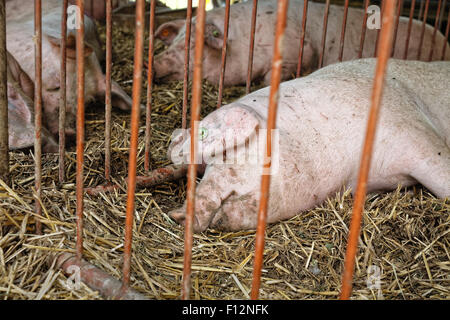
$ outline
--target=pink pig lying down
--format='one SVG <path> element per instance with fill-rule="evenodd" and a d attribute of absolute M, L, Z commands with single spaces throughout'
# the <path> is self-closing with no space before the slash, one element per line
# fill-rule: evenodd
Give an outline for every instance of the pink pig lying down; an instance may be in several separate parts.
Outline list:
<path fill-rule="evenodd" d="M 32 147 L 34 144 L 35 135 L 34 118 L 34 105 L 33 101 L 34 91 L 34 84 L 25 72 L 21 68 L 17 62 L 11 54 L 7 51 L 7 77 L 8 99 L 8 117 L 9 147 L 11 150 Z M 42 147 L 42 152 L 58 152 L 58 145 L 43 123 L 41 131 Z"/>
<path fill-rule="evenodd" d="M 277 119 L 278 145 L 273 153 L 273 163 L 277 164 L 271 179 L 269 207 L 267 222 L 271 223 L 289 218 L 318 205 L 342 187 L 355 189 L 370 103 L 376 59 L 371 58 L 331 65 L 315 72 L 308 76 L 282 83 L 280 87 Z M 393 190 L 400 184 L 405 187 L 420 183 L 440 198 L 450 197 L 450 92 L 448 88 L 450 77 L 450 62 L 427 62 L 391 60 L 388 67 L 370 172 L 366 191 Z M 268 87 L 252 93 L 211 113 L 200 122 L 199 147 L 203 154 L 196 154 L 206 167 L 203 178 L 196 188 L 194 231 L 201 232 L 210 227 L 215 229 L 232 231 L 256 228 L 262 168 L 262 163 L 243 163 L 219 164 L 222 156 L 226 161 L 230 154 L 244 154 L 247 144 L 263 132 L 266 125 L 269 91 Z M 181 135 L 175 136 L 169 149 L 169 156 L 174 162 L 189 159 L 190 137 Z M 185 203 L 183 207 L 171 212 L 171 217 L 182 224 L 185 218 Z M 258 152 L 262 158 L 265 143 Z"/>
<path fill-rule="evenodd" d="M 244 3 L 233 4 L 230 8 L 230 19 L 226 67 L 224 85 L 232 86 L 246 83 L 252 7 L 252 0 Z M 185 20 L 175 20 L 161 25 L 154 35 L 169 47 L 154 58 L 155 79 L 162 82 L 172 80 L 183 80 L 185 32 Z M 252 80 L 263 78 L 265 85 L 270 85 L 271 66 L 274 38 L 274 28 L 276 20 L 277 1 L 273 0 L 263 1 L 259 0 L 257 13 Z M 212 83 L 218 84 L 219 80 L 224 30 L 224 8 L 216 8 L 206 13 L 204 57 L 203 64 L 203 77 Z M 282 80 L 290 79 L 296 73 L 299 52 L 303 4 L 303 0 L 290 0 L 289 5 L 283 52 Z M 322 47 L 322 28 L 325 4 L 309 1 L 302 68 L 304 75 L 318 69 L 319 57 Z M 331 5 L 329 11 L 327 34 L 323 66 L 338 62 L 344 6 Z M 349 8 L 346 29 L 343 57 L 343 61 L 357 59 L 359 50 L 364 10 L 356 8 Z M 399 21 L 394 57 L 403 59 L 409 19 L 402 16 Z M 409 49 L 408 59 L 416 60 L 419 49 L 422 21 L 413 20 Z M 373 57 L 378 30 L 367 28 L 364 47 L 363 57 Z M 434 28 L 428 24 L 425 30 L 423 46 L 420 60 L 428 61 Z M 433 60 L 440 60 L 445 39 L 439 30 L 436 35 L 436 44 L 433 53 Z M 196 29 L 192 27 L 191 48 L 193 49 Z M 450 60 L 450 49 L 447 45 L 445 60 Z M 192 73 L 194 49 L 191 51 L 191 71 Z"/>
<path fill-rule="evenodd" d="M 60 0 L 59 7 L 50 7 L 47 11 L 43 11 L 42 22 L 42 51 L 43 115 L 52 134 L 56 136 L 58 131 L 60 88 L 60 66 L 61 4 Z M 26 14 L 13 17 L 16 0 L 7 3 L 7 15 L 11 17 L 7 22 L 7 49 L 19 63 L 23 70 L 33 79 L 35 75 L 34 58 L 34 17 Z M 105 94 L 105 78 L 99 63 L 98 56 L 102 55 L 94 23 L 89 17 L 85 16 L 85 97 L 86 103 L 96 99 L 104 100 Z M 66 135 L 74 137 L 76 128 L 76 64 L 75 29 L 68 29 L 67 42 L 67 77 L 66 84 L 67 88 L 66 121 Z M 116 82 L 112 80 L 112 106 L 125 110 L 131 110 L 131 99 Z M 33 7 L 34 0 L 21 0 L 20 5 Z"/>

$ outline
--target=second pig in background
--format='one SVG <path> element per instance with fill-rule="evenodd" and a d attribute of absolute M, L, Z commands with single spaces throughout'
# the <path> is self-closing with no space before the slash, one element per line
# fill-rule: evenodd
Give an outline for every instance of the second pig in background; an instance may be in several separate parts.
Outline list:
<path fill-rule="evenodd" d="M 227 86 L 246 84 L 252 2 L 233 4 L 230 11 L 227 60 L 224 83 Z M 169 47 L 154 58 L 155 77 L 157 81 L 182 80 L 183 76 L 185 32 L 185 20 L 176 20 L 160 25 L 155 35 Z M 265 84 L 269 86 L 273 48 L 277 1 L 273 0 L 259 0 L 258 4 L 253 65 L 252 80 L 263 79 Z M 219 82 L 225 8 L 218 8 L 207 12 L 206 17 L 205 40 L 203 67 L 203 77 L 215 84 Z M 325 8 L 325 4 L 309 1 L 308 8 L 302 70 L 302 74 L 307 74 L 319 68 L 319 56 L 322 49 L 322 34 Z M 282 80 L 290 79 L 296 72 L 299 52 L 303 4 L 304 0 L 290 0 L 289 5 L 287 24 L 284 39 Z M 338 62 L 342 21 L 344 14 L 344 6 L 331 5 L 329 9 L 327 34 L 323 62 L 323 66 Z M 358 58 L 364 10 L 350 7 L 348 11 L 343 57 L 344 61 Z M 402 59 L 406 42 L 409 18 L 401 17 L 399 22 L 394 57 Z M 416 59 L 419 49 L 422 21 L 413 20 L 408 59 Z M 374 57 L 378 29 L 367 29 L 362 57 Z M 427 61 L 432 41 L 433 27 L 426 24 L 421 59 Z M 438 30 L 436 35 L 435 48 L 432 61 L 440 59 L 445 38 Z M 445 60 L 450 60 L 450 51 L 447 47 Z M 194 44 L 195 33 L 191 38 L 191 48 Z M 191 62 L 193 58 L 193 50 L 191 50 Z"/>

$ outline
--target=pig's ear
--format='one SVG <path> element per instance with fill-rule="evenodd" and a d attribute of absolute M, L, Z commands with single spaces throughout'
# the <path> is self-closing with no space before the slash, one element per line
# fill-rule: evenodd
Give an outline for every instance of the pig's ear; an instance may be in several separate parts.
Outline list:
<path fill-rule="evenodd" d="M 208 22 L 205 26 L 205 43 L 210 47 L 216 49 L 221 50 L 223 45 L 223 35 L 219 28 L 214 24 Z"/>
<path fill-rule="evenodd" d="M 111 94 L 112 102 L 111 100 L 112 107 L 116 107 L 122 110 L 126 111 L 131 110 L 132 104 L 132 100 L 120 86 L 113 79 L 112 81 L 111 90 Z"/>
<path fill-rule="evenodd" d="M 257 115 L 247 108 L 236 106 L 237 107 L 219 109 L 214 116 L 207 120 L 208 117 L 202 121 L 201 126 L 204 125 L 207 130 L 203 129 L 205 138 L 200 140 L 202 143 L 202 150 L 204 159 L 230 149 L 245 144 L 248 139 L 258 130 L 259 122 Z M 211 132 L 206 132 L 211 128 Z"/>
<path fill-rule="evenodd" d="M 76 36 L 72 34 L 67 35 L 66 46 L 66 54 L 68 59 L 76 59 Z M 60 53 L 61 43 L 61 39 L 45 34 L 45 35 L 54 49 L 58 51 L 58 53 Z M 92 54 L 93 50 L 90 45 L 89 45 L 85 42 L 84 52 L 84 56 L 87 57 Z"/>
<path fill-rule="evenodd" d="M 14 81 L 18 84 L 23 91 L 30 99 L 34 99 L 34 83 L 29 77 L 23 70 L 13 56 L 8 52 L 7 53 L 8 76 L 12 78 L 11 80 L 8 79 L 8 82 Z"/>
<path fill-rule="evenodd" d="M 179 20 L 174 20 L 163 24 L 159 27 L 155 33 L 155 38 L 158 39 L 162 40 L 166 45 L 170 45 L 174 39 L 178 34 L 180 29 L 184 26 L 186 22 L 185 19 L 177 19 Z"/>

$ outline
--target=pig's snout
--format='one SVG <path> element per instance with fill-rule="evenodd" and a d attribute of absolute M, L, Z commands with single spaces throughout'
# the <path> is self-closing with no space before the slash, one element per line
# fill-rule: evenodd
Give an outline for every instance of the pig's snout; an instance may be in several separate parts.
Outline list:
<path fill-rule="evenodd" d="M 178 59 L 178 56 L 166 51 L 159 54 L 154 58 L 153 67 L 154 77 L 155 81 L 160 82 L 171 80 L 182 80 L 183 71 L 184 69 L 182 61 L 184 61 L 184 57 L 182 60 Z"/>
<path fill-rule="evenodd" d="M 65 126 L 64 133 L 65 131 L 65 137 L 67 142 L 76 140 L 75 139 L 76 133 L 76 115 L 75 115 L 71 113 L 66 113 Z M 51 117 L 49 116 L 47 120 L 47 125 L 50 132 L 53 136 L 57 138 L 59 135 L 59 118 L 58 114 L 56 114 Z"/>

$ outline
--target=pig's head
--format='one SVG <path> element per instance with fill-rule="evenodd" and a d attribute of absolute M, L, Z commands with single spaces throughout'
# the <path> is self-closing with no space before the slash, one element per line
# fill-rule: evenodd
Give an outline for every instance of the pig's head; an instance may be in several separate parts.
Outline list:
<path fill-rule="evenodd" d="M 43 42 L 43 90 L 42 94 L 43 98 L 45 115 L 50 132 L 57 136 L 58 130 L 60 87 L 60 38 L 47 34 L 43 34 L 43 39 L 48 40 Z M 67 35 L 66 87 L 67 98 L 66 109 L 66 134 L 69 138 L 75 136 L 76 121 L 77 99 L 76 54 L 76 39 L 74 34 Z M 93 49 L 88 43 L 85 43 L 85 103 L 98 99 L 104 99 L 106 90 L 105 77 L 101 69 L 99 62 Z M 112 98 L 112 106 L 125 110 L 130 110 L 131 106 L 131 99 L 115 81 L 112 81 L 112 86 L 111 90 Z"/>
<path fill-rule="evenodd" d="M 195 232 L 201 232 L 210 227 L 227 230 L 236 230 L 252 227 L 253 217 L 256 217 L 255 195 L 257 195 L 262 165 L 255 163 L 247 163 L 247 158 L 234 158 L 232 154 L 241 157 L 248 154 L 242 151 L 251 149 L 251 145 L 260 134 L 258 129 L 263 125 L 262 117 L 244 105 L 234 103 L 213 112 L 199 123 L 198 155 L 207 166 L 203 177 L 196 189 L 194 223 L 193 228 Z M 184 139 L 181 134 L 172 141 L 170 158 L 174 161 L 178 158 L 189 159 L 190 141 L 190 134 L 185 134 Z M 185 203 L 183 207 L 170 212 L 171 217 L 181 224 L 185 222 Z M 188 150 L 180 156 L 180 150 Z M 248 218 L 240 218 L 244 212 Z M 237 209 L 241 214 L 236 214 Z"/>
<path fill-rule="evenodd" d="M 163 82 L 173 80 L 183 80 L 184 70 L 184 59 L 185 37 L 186 30 L 185 27 L 185 20 L 176 20 L 165 23 L 158 28 L 155 34 L 155 39 L 161 39 L 168 48 L 159 54 L 154 59 L 154 64 L 155 80 Z M 206 22 L 204 40 L 205 38 L 203 66 L 204 77 L 210 81 L 218 83 L 220 73 L 221 53 L 223 42 L 223 34 L 220 28 L 212 22 Z M 190 61 L 192 62 L 195 42 L 195 21 L 194 19 L 191 27 L 190 56 Z M 192 73 L 192 63 L 190 63 L 190 70 Z"/>

